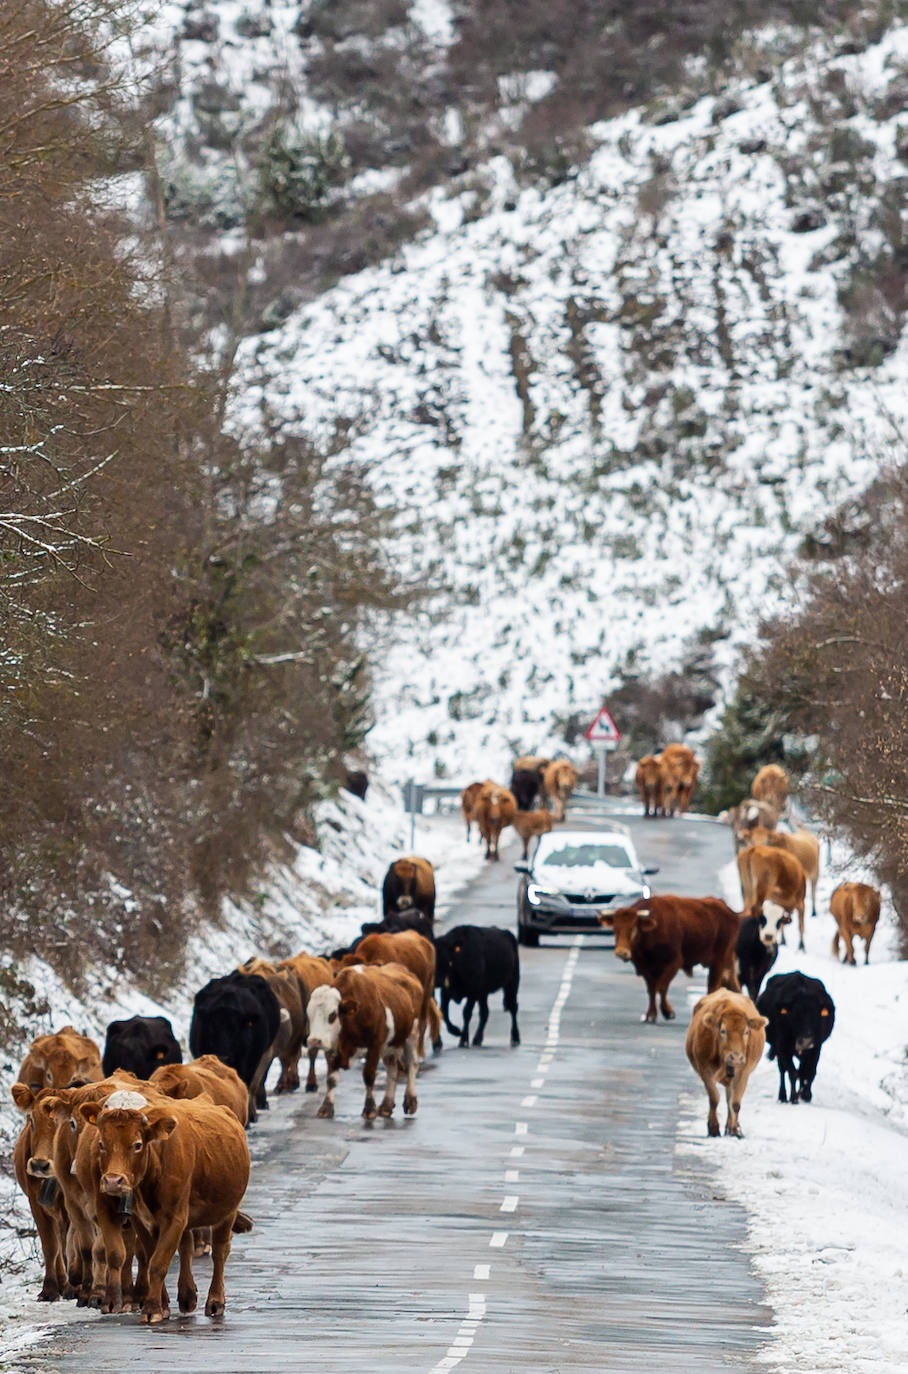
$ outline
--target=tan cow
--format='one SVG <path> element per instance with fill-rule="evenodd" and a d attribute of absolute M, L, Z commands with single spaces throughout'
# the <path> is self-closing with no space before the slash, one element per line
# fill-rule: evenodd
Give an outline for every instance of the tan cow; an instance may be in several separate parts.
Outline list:
<path fill-rule="evenodd" d="M 163 1066 L 155 1071 L 148 1081 L 162 1096 L 182 1100 L 197 1098 L 206 1092 L 215 1104 L 227 1107 L 245 1128 L 248 1118 L 248 1089 L 234 1069 L 226 1065 L 214 1055 L 208 1054 L 187 1063 Z"/>
<path fill-rule="evenodd" d="M 431 941 L 413 931 L 403 931 L 396 933 L 370 934 L 359 940 L 354 950 L 341 959 L 341 968 L 359 964 L 379 966 L 394 963 L 406 968 L 419 983 L 422 991 L 417 1010 L 418 1020 L 418 1051 L 421 1058 L 425 1053 L 425 1035 L 427 1027 L 432 1030 L 430 1023 L 431 1005 L 434 999 L 436 960 L 435 948 Z M 440 1028 L 435 1031 L 438 1042 L 434 1048 L 440 1048 Z"/>
<path fill-rule="evenodd" d="M 802 827 L 793 833 L 765 829 L 761 827 L 755 827 L 751 836 L 751 843 L 755 845 L 764 845 L 781 849 L 797 858 L 811 887 L 812 903 L 812 916 L 817 916 L 816 899 L 817 887 L 820 870 L 820 845 L 818 839 L 810 832 Z"/>
<path fill-rule="evenodd" d="M 284 1017 L 282 1013 L 280 1027 L 272 1045 L 266 1053 L 266 1061 L 263 1074 L 260 1065 L 254 1081 L 264 1083 L 273 1058 L 277 1056 L 281 1065 L 281 1072 L 275 1091 L 279 1093 L 299 1089 L 299 1060 L 306 1035 L 306 1019 L 297 979 L 293 972 L 278 967 L 266 960 L 253 956 L 238 968 L 242 973 L 261 976 L 268 984 L 282 1009 L 288 1014 Z"/>
<path fill-rule="evenodd" d="M 530 811 L 516 811 L 512 824 L 523 842 L 523 858 L 527 859 L 530 839 L 553 830 L 553 818 L 549 811 L 542 809 L 537 809 Z"/>
<path fill-rule="evenodd" d="M 564 758 L 559 758 L 548 764 L 543 771 L 543 783 L 544 793 L 550 802 L 555 821 L 562 821 L 565 815 L 567 803 L 579 780 L 579 773 L 572 763 Z"/>
<path fill-rule="evenodd" d="M 739 1115 L 744 1092 L 751 1073 L 764 1053 L 766 1020 L 748 996 L 722 988 L 702 997 L 694 1007 L 685 1042 L 687 1057 L 704 1084 L 709 1099 L 708 1136 L 719 1136 L 718 1110 L 720 1085 L 725 1087 L 727 1106 L 726 1135 L 741 1137 Z"/>
<path fill-rule="evenodd" d="M 786 811 L 789 792 L 789 779 L 784 769 L 778 765 L 770 764 L 761 768 L 754 778 L 751 790 L 755 800 L 767 802 L 780 814 Z"/>
<path fill-rule="evenodd" d="M 477 820 L 475 812 L 476 801 L 484 785 L 483 782 L 475 781 L 463 789 L 460 800 L 462 813 L 466 827 L 466 838 L 469 843 L 471 836 L 471 826 Z"/>
<path fill-rule="evenodd" d="M 70 1024 L 55 1032 L 40 1036 L 32 1041 L 19 1072 L 19 1082 L 27 1084 L 34 1091 L 44 1088 L 62 1088 L 100 1080 L 103 1076 L 100 1051 L 94 1040 L 77 1032 Z"/>
<path fill-rule="evenodd" d="M 418 1062 L 419 1011 L 424 989 L 408 970 L 394 963 L 381 966 L 358 965 L 342 969 L 331 986 L 316 989 L 310 1001 L 310 1046 L 325 1051 L 330 1062 L 326 1094 L 317 1115 L 326 1119 L 334 1116 L 334 1099 L 340 1068 L 348 1069 L 357 1051 L 366 1050 L 362 1076 L 366 1091 L 362 1115 L 367 1119 L 392 1115 L 398 1075 L 405 1073 L 407 1082 L 404 1100 L 404 1114 L 412 1115 L 418 1107 L 415 1085 Z M 387 1077 L 384 1099 L 377 1109 L 374 1096 L 375 1077 L 380 1059 L 386 1065 Z"/>
<path fill-rule="evenodd" d="M 663 812 L 663 784 L 659 757 L 651 754 L 645 756 L 638 761 L 635 774 L 635 782 L 643 804 L 645 817 L 657 816 Z"/>
<path fill-rule="evenodd" d="M 512 824 L 517 811 L 516 802 L 510 790 L 488 781 L 483 786 L 478 796 L 475 811 L 482 839 L 486 844 L 486 858 L 498 860 L 500 835 L 504 828 Z"/>
<path fill-rule="evenodd" d="M 195 1311 L 197 1294 L 192 1272 L 192 1229 L 210 1226 L 212 1235 L 212 1277 L 205 1307 L 206 1316 L 221 1316 L 225 1306 L 224 1272 L 231 1245 L 232 1230 L 249 1177 L 250 1161 L 245 1132 L 231 1111 L 202 1098 L 136 1106 L 113 1106 L 96 1101 L 81 1104 L 79 1112 L 86 1123 L 97 1128 L 92 1154 L 97 1175 L 96 1204 L 108 1271 L 107 1295 L 109 1311 L 118 1311 L 122 1304 L 122 1275 L 127 1256 L 121 1223 L 111 1202 L 132 1199 L 134 1223 L 149 1239 L 148 1290 L 143 1303 L 142 1322 L 154 1324 L 170 1317 L 163 1284 L 172 1258 L 179 1247 L 178 1303 L 182 1313 Z"/>
<path fill-rule="evenodd" d="M 39 1090 L 39 1096 L 23 1081 L 12 1085 L 11 1094 L 18 1109 L 26 1114 L 26 1121 L 14 1147 L 13 1158 L 14 1173 L 17 1183 L 27 1200 L 39 1239 L 44 1263 L 43 1283 L 37 1301 L 52 1302 L 63 1296 L 69 1296 L 72 1290 L 68 1286 L 65 1253 L 67 1222 L 62 1196 L 50 1172 L 49 1160 L 47 1169 L 42 1167 L 43 1155 L 36 1154 L 36 1146 L 42 1126 L 49 1131 L 51 1141 L 56 1124 L 40 1102 L 40 1097 L 51 1096 L 51 1090 Z M 43 1141 L 37 1148 L 40 1152 L 44 1147 Z"/>
<path fill-rule="evenodd" d="M 689 747 L 679 743 L 674 743 L 666 746 L 659 758 L 664 813 L 672 816 L 677 813 L 684 814 L 689 807 L 699 774 L 699 764 L 693 752 Z"/>
<path fill-rule="evenodd" d="M 853 941 L 856 935 L 865 941 L 865 964 L 869 963 L 869 949 L 880 916 L 881 902 L 880 892 L 871 885 L 847 881 L 836 888 L 830 900 L 830 908 L 838 927 L 832 943 L 832 955 L 838 960 L 840 953 L 840 940 L 845 946 L 845 963 L 855 965 Z"/>
<path fill-rule="evenodd" d="M 382 912 L 385 919 L 399 910 L 414 907 L 421 912 L 430 923 L 434 921 L 436 897 L 435 870 L 431 862 L 424 857 L 411 855 L 397 859 L 390 864 L 382 883 Z"/>
<path fill-rule="evenodd" d="M 739 852 L 736 859 L 744 901 L 745 913 L 759 917 L 763 912 L 764 901 L 777 905 L 790 920 L 792 912 L 797 911 L 799 924 L 799 949 L 804 950 L 804 913 L 806 897 L 806 875 L 798 859 L 784 850 L 767 845 L 752 845 Z"/>
<path fill-rule="evenodd" d="M 297 979 L 304 1012 L 307 1012 L 308 1003 L 312 993 L 316 987 L 328 984 L 333 981 L 334 972 L 327 959 L 302 951 L 278 964 L 278 969 L 290 971 Z M 315 1065 L 318 1052 L 307 1049 L 309 1067 L 305 1087 L 306 1092 L 317 1092 L 318 1084 Z"/>

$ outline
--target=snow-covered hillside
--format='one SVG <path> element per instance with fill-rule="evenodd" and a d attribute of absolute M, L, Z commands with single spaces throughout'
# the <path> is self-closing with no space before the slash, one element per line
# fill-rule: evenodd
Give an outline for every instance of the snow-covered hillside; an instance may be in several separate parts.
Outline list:
<path fill-rule="evenodd" d="M 398 521 L 395 561 L 407 574 L 427 578 L 434 592 L 412 624 L 399 625 L 377 653 L 375 752 L 409 771 L 462 773 L 467 759 L 502 768 L 511 750 L 554 740 L 557 718 L 593 710 L 626 673 L 677 667 L 685 644 L 715 643 L 720 669 L 789 585 L 785 562 L 839 504 L 860 494 L 887 458 L 906 409 L 900 302 L 890 280 L 904 231 L 903 93 L 908 65 L 908 28 L 895 26 L 863 52 L 825 39 L 798 48 L 787 30 L 762 31 L 722 95 L 703 95 L 698 63 L 691 63 L 689 90 L 590 129 L 591 156 L 564 177 L 519 178 L 512 160 L 498 155 L 422 198 L 432 226 L 386 261 L 349 277 L 240 347 L 230 421 L 239 433 L 299 431 L 324 440 L 340 421 L 350 425 L 352 450 Z M 223 5 L 208 43 L 176 7 L 184 86 L 160 124 L 174 149 L 198 134 L 187 89 L 206 80 L 229 92 L 239 119 L 262 113 L 264 76 L 281 62 L 300 99 L 300 124 L 318 130 L 327 116 L 306 101 L 306 58 L 294 42 L 296 7 L 275 5 L 257 27 L 254 8 Z M 552 85 L 544 72 L 513 84 L 514 109 Z M 414 14 L 440 42 L 444 7 L 421 5 Z M 264 283 L 275 251 L 261 242 L 249 278 Z M 207 149 L 207 176 L 227 175 L 229 157 Z M 460 127 L 455 107 L 444 122 L 454 143 Z M 208 338 L 214 356 L 225 338 L 217 329 Z M 230 229 L 218 249 L 241 247 Z"/>

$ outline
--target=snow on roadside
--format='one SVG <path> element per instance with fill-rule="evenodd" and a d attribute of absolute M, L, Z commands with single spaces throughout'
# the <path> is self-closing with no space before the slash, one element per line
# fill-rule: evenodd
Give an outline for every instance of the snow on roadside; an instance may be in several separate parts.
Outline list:
<path fill-rule="evenodd" d="M 780 953 L 772 974 L 797 969 L 823 980 L 836 1005 L 836 1026 L 822 1052 L 812 1104 L 779 1104 L 777 1065 L 765 1058 L 750 1080 L 741 1113 L 745 1140 L 708 1140 L 705 1134 L 706 1100 L 699 1088 L 683 1098 L 677 1151 L 713 1168 L 724 1195 L 747 1209 L 749 1246 L 775 1316 L 760 1361 L 780 1374 L 844 1371 L 850 1374 L 893 1374 L 904 1369 L 908 1335 L 908 1309 L 904 1298 L 908 1276 L 908 1176 L 905 1171 L 908 1119 L 908 963 L 897 958 L 897 932 L 887 905 L 871 950 L 872 963 L 851 968 L 837 962 L 830 951 L 834 927 L 827 898 L 839 881 L 862 877 L 841 846 L 834 846 L 828 874 L 821 878 L 817 920 L 807 919 L 806 952 L 799 955 L 792 939 Z M 732 863 L 720 874 L 727 899 L 740 906 L 736 869 Z"/>
<path fill-rule="evenodd" d="M 190 943 L 186 977 L 165 1001 L 157 1002 L 123 981 L 111 970 L 92 970 L 87 991 L 81 998 L 71 992 L 48 966 L 35 959 L 19 972 L 28 977 L 52 1008 L 45 1024 L 30 1027 L 19 1050 L 34 1036 L 70 1022 L 102 1043 L 108 1021 L 137 1014 L 168 1015 L 189 1059 L 187 1039 L 194 992 L 211 977 L 224 972 L 255 951 L 280 957 L 303 947 L 318 953 L 351 940 L 364 920 L 378 919 L 380 903 L 380 885 L 389 862 L 400 854 L 414 852 L 427 856 L 436 867 L 439 896 L 438 914 L 441 918 L 458 891 L 484 864 L 480 845 L 466 843 L 460 812 L 418 817 L 412 850 L 410 827 L 397 796 L 373 782 L 365 803 L 347 793 L 318 808 L 319 850 L 295 845 L 291 860 L 273 864 L 261 891 L 253 901 L 225 903 L 221 926 L 204 926 Z M 95 1320 L 99 1314 L 64 1302 L 38 1305 L 34 1300 L 41 1279 L 41 1258 L 27 1204 L 10 1176 L 0 1172 L 0 1367 L 53 1328 L 77 1320 Z M 0 1065 L 0 1148 L 9 1151 L 22 1123 L 8 1094 L 22 1056 L 10 1047 Z M 271 1101 L 274 1111 L 288 1110 L 281 1100 Z"/>

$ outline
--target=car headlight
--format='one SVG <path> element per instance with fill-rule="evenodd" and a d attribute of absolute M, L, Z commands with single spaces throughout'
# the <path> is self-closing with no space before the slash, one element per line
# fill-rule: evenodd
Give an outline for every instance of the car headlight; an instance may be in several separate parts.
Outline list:
<path fill-rule="evenodd" d="M 534 883 L 528 884 L 526 895 L 529 902 L 535 905 L 539 904 L 544 897 L 558 896 L 557 890 L 542 886 Z"/>

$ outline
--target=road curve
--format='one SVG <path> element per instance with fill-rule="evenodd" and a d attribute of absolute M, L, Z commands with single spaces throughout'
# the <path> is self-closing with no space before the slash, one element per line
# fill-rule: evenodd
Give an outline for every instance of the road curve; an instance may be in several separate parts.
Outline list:
<path fill-rule="evenodd" d="M 745 1252 L 744 1214 L 716 1196 L 696 1167 L 673 1157 L 679 1093 L 695 1085 L 682 1049 L 687 1010 L 682 975 L 676 988 L 677 1023 L 643 1026 L 644 985 L 594 938 L 567 938 L 522 952 L 521 1047 L 508 1047 L 508 1020 L 496 995 L 485 1047 L 461 1051 L 452 1043 L 420 1073 L 417 1118 L 363 1124 L 361 1078 L 356 1070 L 341 1077 L 334 1122 L 314 1119 L 318 1098 L 273 1099 L 273 1109 L 250 1134 L 254 1172 L 244 1208 L 257 1220 L 254 1233 L 236 1239 L 227 1270 L 227 1317 L 220 1323 L 195 1314 L 148 1330 L 135 1317 L 78 1317 L 19 1359 L 21 1370 L 91 1374 L 141 1367 L 143 1374 L 273 1372 L 484 1374 L 488 1371 L 649 1371 L 655 1366 L 704 1374 L 752 1368 L 769 1319 Z M 642 858 L 662 865 L 656 888 L 692 894 L 717 891 L 716 871 L 731 855 L 727 830 L 701 821 L 631 821 Z M 514 925 L 514 846 L 467 890 L 444 921 Z M 208 1261 L 196 1262 L 197 1282 L 204 1296 Z"/>

